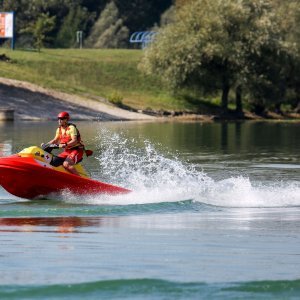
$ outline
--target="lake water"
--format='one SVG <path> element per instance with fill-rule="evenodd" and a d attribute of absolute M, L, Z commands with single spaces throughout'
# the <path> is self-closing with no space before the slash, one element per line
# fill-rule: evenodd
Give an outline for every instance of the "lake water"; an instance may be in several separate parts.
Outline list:
<path fill-rule="evenodd" d="M 11 196 L 0 188 L 0 299 L 300 299 L 300 123 L 272 123 L 256 122 L 234 123 L 147 123 L 125 122 L 108 123 L 94 122 L 78 122 L 78 126 L 87 145 L 94 150 L 94 157 L 85 159 L 84 164 L 93 178 L 132 189 L 133 193 L 123 196 L 103 196 L 77 197 L 66 192 L 56 199 L 29 201 Z M 10 155 L 28 146 L 51 140 L 57 123 L 17 122 L 0 124 L 0 155 Z"/>

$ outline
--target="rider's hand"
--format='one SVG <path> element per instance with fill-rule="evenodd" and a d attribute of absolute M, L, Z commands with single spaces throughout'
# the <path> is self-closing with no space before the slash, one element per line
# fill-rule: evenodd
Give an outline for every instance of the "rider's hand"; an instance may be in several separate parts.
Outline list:
<path fill-rule="evenodd" d="M 43 150 L 47 148 L 48 147 L 48 143 L 41 143 L 41 147 Z"/>
<path fill-rule="evenodd" d="M 64 142 L 63 144 L 59 144 L 59 148 L 66 148 L 66 144 Z"/>

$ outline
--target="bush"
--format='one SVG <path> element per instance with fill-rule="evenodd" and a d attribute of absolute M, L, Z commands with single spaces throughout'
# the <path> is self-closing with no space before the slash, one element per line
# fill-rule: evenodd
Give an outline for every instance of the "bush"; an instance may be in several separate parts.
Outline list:
<path fill-rule="evenodd" d="M 108 97 L 108 101 L 115 105 L 121 107 L 119 106 L 123 106 L 123 101 L 122 103 L 123 98 L 121 94 L 117 91 L 115 91 L 111 93 Z"/>

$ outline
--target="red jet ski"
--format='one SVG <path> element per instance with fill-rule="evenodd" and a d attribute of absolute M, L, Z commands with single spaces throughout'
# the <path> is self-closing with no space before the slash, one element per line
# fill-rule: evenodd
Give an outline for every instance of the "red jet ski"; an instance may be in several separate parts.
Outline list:
<path fill-rule="evenodd" d="M 23 150 L 15 155 L 0 158 L 0 185 L 7 191 L 15 196 L 28 199 L 45 198 L 52 194 L 59 194 L 64 191 L 68 191 L 76 195 L 107 194 L 111 195 L 124 194 L 131 192 L 130 190 L 91 179 L 80 163 L 76 164 L 75 167 L 80 176 L 74 175 L 65 170 L 61 164 L 57 166 L 57 157 L 37 146 L 32 146 Z"/>

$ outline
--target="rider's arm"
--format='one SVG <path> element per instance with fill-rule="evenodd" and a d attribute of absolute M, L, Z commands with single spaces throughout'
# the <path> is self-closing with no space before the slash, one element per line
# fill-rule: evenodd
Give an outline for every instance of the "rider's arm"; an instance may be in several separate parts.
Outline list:
<path fill-rule="evenodd" d="M 74 146 L 74 145 L 78 144 L 77 140 L 77 136 L 74 136 L 70 139 L 72 140 L 68 142 L 66 146 L 67 148 L 70 147 Z"/>

